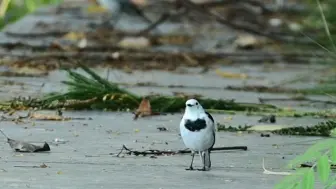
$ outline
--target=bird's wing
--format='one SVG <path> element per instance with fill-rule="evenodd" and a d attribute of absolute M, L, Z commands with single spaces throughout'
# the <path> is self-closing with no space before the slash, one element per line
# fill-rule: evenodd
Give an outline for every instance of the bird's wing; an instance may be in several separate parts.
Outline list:
<path fill-rule="evenodd" d="M 210 121 L 212 128 L 213 126 L 214 132 L 216 130 L 215 127 L 215 123 L 214 119 L 211 115 L 210 113 L 206 112 L 205 113 L 207 117 Z"/>
<path fill-rule="evenodd" d="M 211 125 L 213 128 L 213 133 L 212 133 L 214 138 L 213 143 L 210 149 L 210 151 L 213 147 L 215 143 L 216 137 L 216 133 L 215 122 L 213 118 L 210 113 L 206 112 L 205 113 L 210 120 L 211 120 L 212 124 Z"/>
<path fill-rule="evenodd" d="M 205 113 L 208 117 L 213 123 L 215 122 L 213 118 L 210 113 L 206 112 Z"/>

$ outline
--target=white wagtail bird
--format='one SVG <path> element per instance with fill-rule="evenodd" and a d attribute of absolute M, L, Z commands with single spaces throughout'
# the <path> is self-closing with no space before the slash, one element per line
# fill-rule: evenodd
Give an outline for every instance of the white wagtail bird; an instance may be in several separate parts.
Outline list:
<path fill-rule="evenodd" d="M 203 164 L 203 169 L 196 169 L 200 171 L 205 171 L 210 169 L 211 165 L 210 152 L 215 143 L 215 125 L 213 117 L 207 112 L 206 112 L 198 101 L 194 99 L 189 99 L 186 104 L 185 112 L 182 119 L 180 123 L 180 133 L 184 143 L 186 147 L 190 149 L 192 153 L 192 158 L 190 166 L 185 170 L 193 170 L 193 163 L 195 152 L 199 153 L 201 160 Z"/>

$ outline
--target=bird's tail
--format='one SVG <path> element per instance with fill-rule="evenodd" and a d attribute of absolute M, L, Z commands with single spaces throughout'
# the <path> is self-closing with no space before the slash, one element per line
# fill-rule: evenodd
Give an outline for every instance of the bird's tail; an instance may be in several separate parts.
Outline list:
<path fill-rule="evenodd" d="M 204 157 L 205 155 L 204 160 L 204 165 L 209 168 L 211 167 L 210 152 L 210 150 L 208 150 L 204 152 Z"/>

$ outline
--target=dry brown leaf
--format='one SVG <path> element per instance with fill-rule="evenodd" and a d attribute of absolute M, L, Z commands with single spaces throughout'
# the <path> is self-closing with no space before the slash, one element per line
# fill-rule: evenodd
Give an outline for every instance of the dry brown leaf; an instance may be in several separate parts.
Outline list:
<path fill-rule="evenodd" d="M 48 166 L 47 165 L 43 163 L 43 164 L 40 165 L 40 168 L 47 168 Z"/>
<path fill-rule="evenodd" d="M 139 116 L 142 117 L 148 116 L 152 115 L 152 112 L 150 102 L 147 98 L 143 98 L 138 108 L 135 113 L 134 120 L 138 118 Z"/>
<path fill-rule="evenodd" d="M 248 78 L 248 75 L 247 74 L 237 73 L 225 72 L 218 69 L 216 69 L 215 72 L 218 76 L 220 76 L 224 78 L 233 78 L 244 79 Z"/>
<path fill-rule="evenodd" d="M 29 118 L 31 119 L 40 120 L 56 121 L 63 121 L 70 120 L 72 119 L 68 117 L 64 117 L 59 115 L 49 115 L 36 113 L 32 113 Z"/>

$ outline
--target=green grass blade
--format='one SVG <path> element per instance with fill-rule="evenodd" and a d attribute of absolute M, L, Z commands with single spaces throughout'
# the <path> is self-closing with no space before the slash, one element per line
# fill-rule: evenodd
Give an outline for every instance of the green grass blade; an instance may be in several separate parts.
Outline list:
<path fill-rule="evenodd" d="M 82 64 L 79 64 L 82 69 L 86 72 L 94 79 L 98 82 L 102 84 L 107 89 L 112 91 L 116 89 L 117 88 L 119 87 L 115 84 L 112 84 L 112 83 L 105 79 L 104 79 L 97 74 L 89 68 L 86 66 Z"/>
<path fill-rule="evenodd" d="M 294 174 L 286 176 L 278 183 L 275 185 L 274 189 L 292 189 L 300 185 L 299 183 L 304 175 L 311 169 L 309 168 L 299 168 Z"/>
<path fill-rule="evenodd" d="M 314 174 L 314 170 L 312 169 L 308 169 L 310 170 L 306 173 L 304 175 L 302 182 L 302 188 L 305 189 L 314 189 L 314 181 L 315 183 Z"/>
<path fill-rule="evenodd" d="M 77 83 L 69 81 L 62 81 L 62 83 L 67 85 L 73 87 L 73 90 L 78 91 L 76 90 L 86 91 L 99 92 L 97 91 L 102 92 L 106 91 L 107 90 L 99 86 L 94 86 L 86 84 L 81 83 Z"/>
<path fill-rule="evenodd" d="M 68 73 L 71 79 L 77 82 L 84 83 L 92 85 L 100 85 L 99 83 L 92 79 L 86 77 L 80 74 L 70 70 L 67 70 Z"/>
<path fill-rule="evenodd" d="M 335 146 L 333 147 L 332 148 L 330 154 L 331 157 L 330 158 L 333 164 L 335 164 L 336 162 L 336 146 Z"/>
<path fill-rule="evenodd" d="M 124 93 L 130 96 L 135 99 L 136 99 L 140 98 L 136 95 L 126 90 L 119 88 L 117 84 L 114 84 L 105 79 L 104 79 L 94 72 L 91 69 L 84 65 L 79 63 L 80 67 L 86 72 L 94 79 L 98 82 L 102 84 L 106 89 L 112 92 L 115 92 Z"/>
<path fill-rule="evenodd" d="M 330 169 L 329 160 L 327 155 L 324 155 L 320 158 L 319 159 L 317 163 L 317 170 L 320 180 L 324 183 L 326 183 L 327 182 L 330 175 L 330 171 L 331 171 Z"/>
<path fill-rule="evenodd" d="M 294 168 L 298 165 L 299 165 L 303 163 L 310 162 L 316 160 L 321 157 L 321 153 L 319 152 L 305 152 L 304 154 L 296 157 L 295 159 L 291 160 L 287 167 L 290 168 Z"/>
<path fill-rule="evenodd" d="M 336 139 L 327 139 L 320 141 L 310 147 L 309 148 L 306 153 L 310 153 L 319 152 L 317 151 L 321 152 L 321 151 L 329 149 L 335 146 L 336 146 Z"/>

